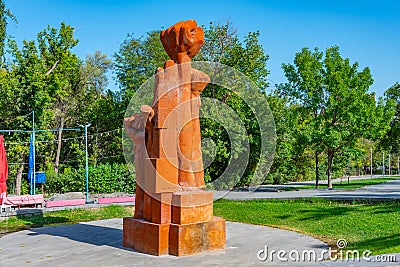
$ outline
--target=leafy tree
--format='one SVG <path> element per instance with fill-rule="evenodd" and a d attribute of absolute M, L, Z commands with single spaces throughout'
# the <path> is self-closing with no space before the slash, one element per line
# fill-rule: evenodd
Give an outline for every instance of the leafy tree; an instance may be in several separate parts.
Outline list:
<path fill-rule="evenodd" d="M 0 125 L 0 129 L 24 129 L 27 124 L 27 116 L 24 116 L 26 111 L 21 109 L 20 97 L 24 96 L 24 91 L 18 85 L 18 81 L 15 74 L 4 69 L 0 69 L 0 112 L 1 116 Z M 23 142 L 29 141 L 29 134 L 10 133 L 5 136 L 6 142 L 7 158 L 9 163 L 18 163 L 9 165 L 9 172 L 8 187 L 10 190 L 14 187 L 15 193 L 20 194 L 21 192 L 22 176 L 25 165 L 24 164 L 28 151 L 28 147 Z M 12 177 L 16 177 L 16 183 L 15 187 L 11 184 L 13 181 Z"/>
<path fill-rule="evenodd" d="M 100 164 L 104 161 L 122 163 L 123 159 L 121 155 L 121 136 L 120 131 L 125 105 L 121 101 L 121 94 L 117 92 L 112 92 L 107 89 L 108 82 L 107 74 L 113 67 L 112 61 L 105 55 L 98 51 L 91 55 L 88 55 L 84 62 L 71 51 L 79 43 L 74 37 L 74 29 L 63 22 L 59 28 L 48 27 L 39 33 L 36 40 L 24 41 L 20 48 L 12 38 L 8 43 L 8 60 L 0 70 L 0 128 L 7 129 L 28 130 L 32 129 L 32 111 L 35 111 L 35 121 L 36 129 L 61 129 L 57 132 L 37 133 L 36 138 L 36 170 L 46 170 L 50 178 L 60 170 L 67 171 L 72 167 L 77 169 L 84 164 L 84 145 L 77 132 L 63 131 L 65 127 L 75 127 L 79 124 L 93 123 L 89 130 L 89 148 L 91 163 Z M 15 133 L 6 137 L 7 153 L 10 164 L 10 177 L 17 177 L 16 193 L 21 193 L 22 178 L 27 168 L 26 164 L 29 146 L 29 133 Z M 9 179 L 10 186 L 14 183 L 13 179 Z M 100 133 L 113 131 L 110 135 Z"/>
<path fill-rule="evenodd" d="M 10 62 L 7 62 L 7 68 L 0 71 L 0 87 L 1 91 L 0 102 L 0 109 L 2 116 L 1 129 L 32 129 L 31 117 L 34 109 L 37 129 L 61 129 L 55 133 L 37 133 L 37 162 L 42 164 L 39 168 L 43 168 L 48 171 L 51 165 L 57 173 L 61 162 L 72 161 L 77 164 L 67 164 L 78 168 L 83 159 L 84 146 L 78 142 L 76 133 L 66 132 L 64 138 L 72 140 L 67 142 L 63 141 L 63 127 L 76 127 L 76 125 L 88 122 L 95 118 L 89 134 L 120 128 L 122 121 L 110 118 L 110 114 L 118 113 L 121 118 L 122 110 L 119 105 L 119 98 L 106 90 L 107 82 L 106 73 L 112 66 L 112 62 L 104 54 L 97 52 L 88 56 L 84 63 L 70 50 L 78 43 L 73 36 L 73 28 L 63 23 L 59 29 L 49 27 L 38 34 L 37 41 L 24 41 L 20 49 L 14 40 L 9 41 Z M 8 149 L 8 154 L 12 162 L 20 162 L 18 169 L 18 179 L 20 180 L 25 167 L 24 163 L 28 153 L 29 135 L 13 134 L 6 140 L 14 145 Z M 115 154 L 116 148 L 120 148 L 121 138 L 117 138 L 111 142 L 100 143 L 102 148 L 91 146 L 93 155 L 100 155 L 98 151 L 102 150 L 102 155 Z M 14 173 L 17 169 L 12 166 L 10 170 Z M 52 142 L 55 138 L 58 142 Z"/>
<path fill-rule="evenodd" d="M 312 115 L 310 131 L 310 144 L 316 154 L 324 150 L 327 156 L 327 165 L 328 187 L 332 189 L 332 172 L 334 156 L 344 151 L 354 148 L 359 138 L 375 135 L 378 128 L 384 130 L 388 128 L 388 121 L 379 116 L 385 108 L 382 102 L 375 102 L 375 95 L 367 92 L 373 81 L 369 68 L 358 71 L 358 63 L 350 64 L 350 59 L 341 57 L 338 46 L 334 46 L 326 49 L 325 55 L 317 49 L 311 51 L 307 48 L 303 48 L 301 52 L 297 53 L 294 60 L 294 64 L 283 64 L 282 67 L 289 82 L 279 87 L 280 94 L 288 96 L 292 103 L 297 103 L 303 107 L 305 111 Z M 387 111 L 391 113 L 390 106 Z"/>
<path fill-rule="evenodd" d="M 121 87 L 121 93 L 122 99 L 127 105 L 129 102 L 132 96 L 145 81 L 154 74 L 157 67 L 163 66 L 165 61 L 168 60 L 168 55 L 164 50 L 160 41 L 158 31 L 152 31 L 147 33 L 146 37 L 136 38 L 131 34 L 129 34 L 121 45 L 119 51 L 114 55 L 115 61 L 115 72 Z"/>
<path fill-rule="evenodd" d="M 101 51 L 95 51 L 94 55 L 87 55 L 84 63 L 81 68 L 81 79 L 86 92 L 93 92 L 101 95 L 106 96 L 106 92 L 108 83 L 107 72 L 113 68 L 113 64 L 112 60 L 108 58 L 106 54 L 101 53 Z"/>
<path fill-rule="evenodd" d="M 94 138 L 90 139 L 89 151 L 91 156 L 92 161 L 95 165 L 101 158 L 112 156 L 117 162 L 122 162 L 122 157 L 116 158 L 121 155 L 121 134 L 117 133 L 112 135 L 99 136 L 100 132 L 105 132 L 121 128 L 123 114 L 125 107 L 122 107 L 119 94 L 111 91 L 107 89 L 108 81 L 107 76 L 107 72 L 111 70 L 113 66 L 112 61 L 104 54 L 97 50 L 93 55 L 87 55 L 86 59 L 81 67 L 81 81 L 82 93 L 75 97 L 76 101 L 79 105 L 73 110 L 71 110 L 71 117 L 75 125 L 81 124 L 85 124 L 89 122 L 92 124 L 89 130 L 89 135 L 94 135 Z M 83 159 L 83 152 L 80 147 L 72 142 L 70 149 L 75 156 L 73 157 Z"/>
<path fill-rule="evenodd" d="M 400 155 L 400 84 L 397 82 L 387 90 L 384 94 L 387 101 L 393 101 L 396 106 L 396 112 L 392 119 L 390 124 L 390 128 L 384 138 L 382 138 L 380 142 L 380 146 L 385 150 L 392 154 Z"/>
<path fill-rule="evenodd" d="M 194 60 L 206 60 L 220 63 L 234 68 L 247 76 L 255 83 L 261 94 L 265 94 L 265 89 L 267 85 L 267 76 L 269 73 L 266 66 L 269 57 L 268 57 L 258 40 L 259 32 L 251 32 L 247 34 L 242 43 L 239 39 L 235 29 L 229 21 L 224 24 L 210 23 L 210 27 L 205 29 L 205 45 L 198 56 Z M 250 148 L 249 159 L 247 167 L 245 172 L 238 185 L 249 185 L 260 157 L 261 142 L 259 125 L 252 111 L 239 95 L 228 89 L 214 84 L 209 84 L 202 93 L 202 96 L 217 99 L 226 104 L 233 109 L 245 126 L 248 136 Z M 206 171 L 206 183 L 221 175 L 228 163 L 230 156 L 234 157 L 238 155 L 237 151 L 230 151 L 231 147 L 228 134 L 225 130 L 209 119 L 201 119 L 202 134 L 203 138 L 210 138 L 217 144 L 217 157 Z"/>
<path fill-rule="evenodd" d="M 18 109 L 20 113 L 25 114 L 35 111 L 36 119 L 36 127 L 40 129 L 59 128 L 60 130 L 57 135 L 58 143 L 54 164 L 55 170 L 57 173 L 61 151 L 61 138 L 67 112 L 71 104 L 79 89 L 79 79 L 80 61 L 70 50 L 78 43 L 73 38 L 73 28 L 62 23 L 59 29 L 49 27 L 38 34 L 37 41 L 24 41 L 21 49 L 18 48 L 15 41 L 10 41 L 10 55 L 12 59 L 10 70 L 16 81 L 15 86 L 12 90 L 19 93 L 18 97 L 13 98 L 17 103 L 13 108 Z M 50 149 L 37 154 L 45 156 L 45 161 L 53 157 L 53 150 Z M 39 135 L 38 138 L 53 138 L 53 134 L 47 133 L 48 134 Z M 24 126 L 31 128 L 31 124 L 29 120 L 27 125 Z"/>
<path fill-rule="evenodd" d="M 3 72 L 8 81 L 0 83 L 5 97 L 0 99 L 7 111 L 3 114 L 7 114 L 9 118 L 4 124 L 3 129 L 16 129 L 21 130 L 32 129 L 32 111 L 35 110 L 39 116 L 43 118 L 42 120 L 36 120 L 36 126 L 42 129 L 48 121 L 47 110 L 51 105 L 49 94 L 45 91 L 45 72 L 37 49 L 34 42 L 24 41 L 20 51 L 15 43 L 12 39 L 9 44 L 10 46 L 10 55 L 13 60 Z M 17 171 L 12 165 L 11 172 L 13 175 L 16 170 L 16 185 L 15 191 L 18 195 L 21 192 L 20 187 L 22 183 L 22 175 L 25 167 L 24 163 L 28 154 L 29 134 L 22 134 L 15 133 L 6 140 L 14 144 L 8 151 L 11 162 L 18 163 Z M 40 135 L 37 140 L 44 136 Z"/>
<path fill-rule="evenodd" d="M 5 5 L 3 1 L 4 0 L 0 0 L 0 55 L 1 63 L 3 63 L 3 59 L 5 46 L 5 42 L 7 37 L 7 30 L 6 32 L 8 22 L 7 19 L 10 19 L 16 22 L 16 18 L 14 16 L 10 11 Z"/>
<path fill-rule="evenodd" d="M 309 146 L 310 140 L 310 122 L 312 115 L 305 111 L 303 107 L 296 103 L 291 103 L 288 98 L 279 96 L 279 92 L 275 90 L 268 95 L 268 102 L 273 113 L 276 127 L 276 133 L 277 137 L 276 144 L 276 152 L 273 164 L 269 176 L 271 182 L 278 184 L 290 181 L 299 181 L 312 179 L 314 177 L 313 166 L 315 164 L 314 157 L 314 153 Z"/>
<path fill-rule="evenodd" d="M 49 27 L 38 34 L 38 46 L 42 62 L 46 70 L 45 74 L 47 90 L 50 96 L 54 100 L 52 104 L 56 121 L 53 125 L 59 129 L 57 137 L 58 144 L 54 166 L 55 173 L 58 173 L 61 151 L 63 130 L 68 120 L 68 115 L 69 111 L 75 108 L 78 103 L 74 101 L 77 95 L 83 91 L 79 85 L 80 79 L 80 69 L 81 63 L 77 56 L 71 50 L 79 43 L 73 36 L 74 28 L 61 22 L 60 29 Z"/>

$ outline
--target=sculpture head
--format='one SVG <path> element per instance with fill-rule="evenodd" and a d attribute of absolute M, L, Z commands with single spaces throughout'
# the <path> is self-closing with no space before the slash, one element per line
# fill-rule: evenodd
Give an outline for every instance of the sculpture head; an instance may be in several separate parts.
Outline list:
<path fill-rule="evenodd" d="M 171 59 L 178 63 L 182 63 L 178 61 L 178 54 L 182 53 L 186 55 L 190 58 L 194 57 L 199 51 L 201 47 L 204 43 L 204 32 L 201 27 L 198 27 L 196 21 L 192 20 L 179 22 L 165 30 L 161 31 L 160 38 L 164 48 Z"/>

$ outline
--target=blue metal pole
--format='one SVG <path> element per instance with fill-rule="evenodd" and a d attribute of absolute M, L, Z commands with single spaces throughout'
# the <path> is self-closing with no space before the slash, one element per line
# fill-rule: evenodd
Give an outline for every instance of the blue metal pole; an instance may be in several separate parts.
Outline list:
<path fill-rule="evenodd" d="M 88 179 L 88 175 L 89 177 L 88 172 L 89 172 L 88 167 L 88 152 L 87 135 L 87 127 L 89 126 L 85 125 L 85 145 L 86 161 L 86 202 L 90 201 L 89 200 L 88 196 L 89 196 Z"/>
<path fill-rule="evenodd" d="M 87 128 L 91 125 L 90 123 L 86 125 L 82 125 L 83 128 L 84 126 L 85 140 L 85 149 L 86 173 L 86 203 L 89 203 L 89 184 L 88 186 L 89 180 L 89 176 L 88 159 L 88 147 L 87 132 Z"/>
<path fill-rule="evenodd" d="M 32 172 L 30 177 L 28 177 L 30 182 L 30 195 L 34 194 L 33 193 L 33 185 L 32 174 L 33 174 Z M 30 135 L 30 141 L 34 140 L 33 139 L 32 132 Z"/>
<path fill-rule="evenodd" d="M 36 163 L 35 158 L 35 114 L 33 110 L 32 112 L 32 128 L 33 134 L 32 132 L 33 139 L 32 137 L 33 141 L 32 140 L 33 144 L 33 195 L 35 195 L 36 188 L 36 184 L 35 167 Z"/>

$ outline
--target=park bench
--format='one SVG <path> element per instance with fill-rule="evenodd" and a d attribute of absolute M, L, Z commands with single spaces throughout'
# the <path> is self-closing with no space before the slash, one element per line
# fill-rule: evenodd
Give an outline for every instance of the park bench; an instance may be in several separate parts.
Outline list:
<path fill-rule="evenodd" d="M 10 207 L 16 207 L 19 209 L 22 207 L 28 207 L 26 206 L 37 208 L 38 206 L 43 207 L 44 199 L 43 194 L 40 194 L 36 195 L 32 195 L 12 196 L 7 196 L 4 205 Z"/>
<path fill-rule="evenodd" d="M 9 205 L 4 204 L 6 203 L 7 196 L 6 192 L 2 192 L 4 193 L 0 194 L 0 213 L 5 212 L 6 212 L 6 210 L 11 208 L 11 206 Z"/>

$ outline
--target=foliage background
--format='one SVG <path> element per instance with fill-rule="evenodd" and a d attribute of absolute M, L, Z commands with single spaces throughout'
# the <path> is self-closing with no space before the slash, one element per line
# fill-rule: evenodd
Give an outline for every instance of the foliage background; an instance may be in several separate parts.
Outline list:
<path fill-rule="evenodd" d="M 97 50 L 83 59 L 73 53 L 73 48 L 80 44 L 74 35 L 74 28 L 65 23 L 56 27 L 50 26 L 38 33 L 36 40 L 25 40 L 20 48 L 11 36 L 7 36 L 7 25 L 17 21 L 0 0 L 0 129 L 32 130 L 32 111 L 35 111 L 36 129 L 61 129 L 57 132 L 43 132 L 37 134 L 36 170 L 46 172 L 48 180 L 44 189 L 49 193 L 73 191 L 84 191 L 84 154 L 83 131 L 66 131 L 65 128 L 74 128 L 87 123 L 93 124 L 88 129 L 90 176 L 90 192 L 109 193 L 119 191 L 134 192 L 134 177 L 128 171 L 122 151 L 122 123 L 126 107 L 137 90 L 168 58 L 159 40 L 159 30 L 151 31 L 140 38 L 130 32 L 121 44 L 120 49 L 111 57 Z M 317 166 L 320 179 L 327 179 L 329 166 L 332 178 L 353 174 L 370 173 L 370 148 L 375 159 L 381 158 L 381 152 L 392 153 L 392 170 L 397 167 L 395 160 L 399 154 L 399 128 L 400 87 L 398 82 L 386 92 L 383 98 L 377 99 L 368 90 L 373 81 L 367 67 L 360 72 L 357 61 L 351 64 L 349 59 L 341 56 L 338 47 L 329 47 L 325 53 L 305 48 L 296 55 L 293 63 L 282 64 L 288 80 L 286 84 L 272 85 L 268 83 L 268 62 L 269 56 L 259 42 L 259 32 L 251 32 L 240 38 L 232 22 L 212 23 L 203 27 L 205 31 L 205 44 L 194 60 L 218 62 L 233 67 L 248 76 L 257 86 L 261 95 L 266 98 L 275 118 L 277 144 L 275 158 L 270 172 L 265 174 L 265 183 L 277 183 L 315 179 Z M 244 175 L 236 186 L 245 186 L 249 184 L 260 154 L 260 129 L 251 112 L 239 97 L 227 89 L 210 84 L 203 92 L 203 96 L 215 98 L 233 108 L 244 123 L 249 136 L 250 158 Z M 6 133 L 5 137 L 9 168 L 9 193 L 27 193 L 27 184 L 29 133 Z M 216 159 L 205 171 L 206 183 L 215 180 L 224 169 L 231 155 L 229 139 L 225 130 L 210 119 L 201 119 L 202 138 L 211 138 L 216 144 Z M 313 104 L 322 113 L 323 107 L 326 112 L 334 104 L 343 115 L 342 129 L 346 129 L 350 141 L 343 142 L 343 132 L 328 123 L 328 117 L 318 116 L 313 118 Z M 347 103 L 341 101 L 339 93 L 334 100 L 323 94 L 316 103 L 308 90 L 314 88 L 317 93 L 322 78 L 331 89 L 341 85 L 341 93 L 347 92 Z M 120 90 L 109 91 L 107 73 L 112 71 L 116 77 Z M 328 161 L 333 142 L 341 142 L 345 145 L 336 151 L 332 163 Z M 352 101 L 359 103 L 357 114 L 365 114 L 365 119 L 355 120 L 355 109 L 346 109 Z M 381 160 L 374 160 L 373 172 L 381 172 Z M 365 96 L 370 96 L 368 106 L 365 102 Z M 351 80 L 356 74 L 360 79 Z"/>

